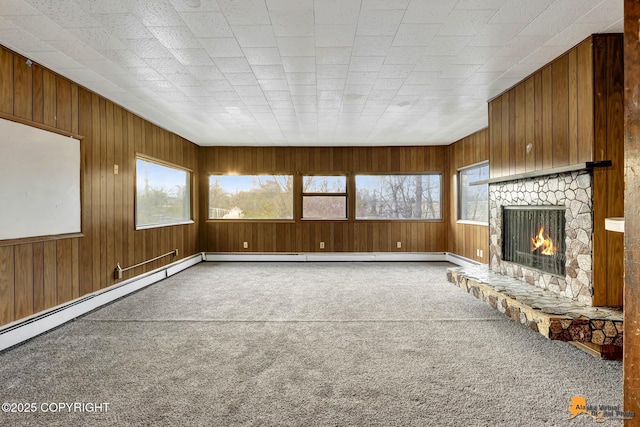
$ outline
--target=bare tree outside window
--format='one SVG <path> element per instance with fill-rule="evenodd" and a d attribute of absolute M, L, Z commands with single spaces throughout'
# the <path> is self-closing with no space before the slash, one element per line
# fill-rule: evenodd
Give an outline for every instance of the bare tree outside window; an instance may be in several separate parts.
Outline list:
<path fill-rule="evenodd" d="M 293 219 L 293 175 L 247 175 L 243 176 L 229 175 L 211 175 L 209 179 L 209 219 Z"/>
<path fill-rule="evenodd" d="M 362 175 L 356 176 L 356 219 L 412 219 L 435 220 L 441 219 L 441 174 L 401 175 Z"/>
<path fill-rule="evenodd" d="M 304 176 L 303 181 L 302 204 L 302 218 L 307 219 L 338 220 L 347 218 L 347 201 L 346 176 Z"/>
<path fill-rule="evenodd" d="M 458 220 L 488 223 L 488 183 L 477 184 L 489 178 L 489 166 L 486 162 L 482 164 L 463 169 L 458 172 Z"/>

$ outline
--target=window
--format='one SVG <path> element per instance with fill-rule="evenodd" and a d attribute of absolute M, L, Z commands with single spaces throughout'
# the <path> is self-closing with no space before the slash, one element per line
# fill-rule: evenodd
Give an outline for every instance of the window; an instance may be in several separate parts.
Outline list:
<path fill-rule="evenodd" d="M 435 220 L 441 219 L 441 174 L 421 174 L 419 175 L 362 175 L 356 176 L 356 219 L 412 219 Z"/>
<path fill-rule="evenodd" d="M 223 220 L 232 219 L 259 220 L 282 220 L 293 219 L 293 175 L 246 175 L 242 176 L 232 175 L 212 175 L 209 179 L 209 219 Z"/>
<path fill-rule="evenodd" d="M 136 228 L 149 228 L 158 226 L 191 223 L 191 173 L 184 169 L 159 163 L 150 159 L 136 158 Z"/>
<path fill-rule="evenodd" d="M 302 204 L 302 219 L 343 220 L 347 218 L 347 201 L 346 180 L 346 176 L 304 176 L 303 181 Z"/>
<path fill-rule="evenodd" d="M 458 219 L 464 221 L 468 221 L 488 223 L 488 185 L 486 182 L 482 184 L 475 184 L 477 181 L 489 180 L 489 166 L 487 162 L 482 164 L 476 165 L 459 170 L 458 175 Z"/>

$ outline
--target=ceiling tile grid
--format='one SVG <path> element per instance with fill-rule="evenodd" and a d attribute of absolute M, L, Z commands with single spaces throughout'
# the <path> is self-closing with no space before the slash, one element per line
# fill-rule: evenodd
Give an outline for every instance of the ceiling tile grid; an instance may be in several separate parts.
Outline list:
<path fill-rule="evenodd" d="M 622 32 L 622 0 L 109 0 L 3 0 L 0 4 L 0 43 L 116 102 L 139 115 L 200 145 L 446 145 L 487 125 L 487 101 L 595 32 Z"/>

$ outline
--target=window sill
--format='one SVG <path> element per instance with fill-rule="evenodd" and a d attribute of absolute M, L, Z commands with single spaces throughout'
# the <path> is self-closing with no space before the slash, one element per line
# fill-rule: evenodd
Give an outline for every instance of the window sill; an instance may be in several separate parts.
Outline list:
<path fill-rule="evenodd" d="M 488 222 L 479 221 L 467 220 L 457 220 L 456 222 L 457 224 L 472 225 L 483 226 L 487 227 L 489 226 Z"/>
<path fill-rule="evenodd" d="M 194 224 L 194 220 L 190 220 L 186 221 L 174 222 L 163 224 L 159 224 L 139 225 L 141 226 L 136 225 L 135 230 L 143 230 L 157 228 L 173 226 L 186 225 Z"/>

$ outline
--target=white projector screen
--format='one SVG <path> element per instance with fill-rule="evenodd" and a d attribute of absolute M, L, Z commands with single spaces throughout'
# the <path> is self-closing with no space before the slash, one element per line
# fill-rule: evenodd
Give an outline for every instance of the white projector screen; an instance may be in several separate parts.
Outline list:
<path fill-rule="evenodd" d="M 43 236 L 56 235 L 81 232 L 80 179 L 80 142 L 76 139 L 0 118 L 0 240 L 16 239 Z"/>

